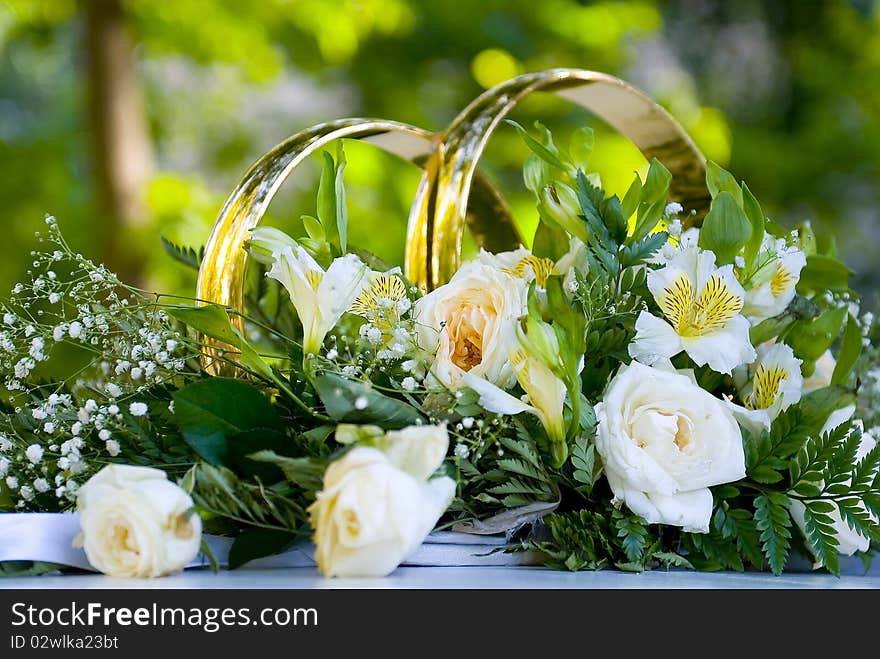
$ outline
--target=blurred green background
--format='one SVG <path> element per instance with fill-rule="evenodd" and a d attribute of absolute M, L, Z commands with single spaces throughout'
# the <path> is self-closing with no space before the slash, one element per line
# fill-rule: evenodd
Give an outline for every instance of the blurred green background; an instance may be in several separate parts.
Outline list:
<path fill-rule="evenodd" d="M 619 75 L 656 97 L 685 127 L 708 156 L 747 180 L 771 217 L 791 225 L 805 219 L 836 234 L 841 255 L 857 270 L 856 287 L 874 297 L 880 269 L 880 2 L 787 0 L 772 2 L 581 2 L 574 0 L 453 1 L 405 0 L 0 0 L 0 203 L 3 232 L 0 289 L 7 290 L 26 270 L 44 212 L 56 215 L 73 246 L 150 289 L 193 294 L 195 278 L 163 255 L 158 236 L 191 246 L 202 245 L 224 199 L 252 161 L 287 136 L 311 124 L 345 116 L 380 116 L 439 130 L 480 91 L 521 72 L 561 66 L 587 68 Z M 399 263 L 409 202 L 418 181 L 418 169 L 368 147 L 347 144 L 352 242 Z M 495 135 L 484 165 L 507 196 L 528 236 L 537 217 L 519 176 L 527 152 L 511 128 Z M 644 161 L 628 141 L 599 126 L 594 163 L 609 190 L 621 191 Z M 271 222 L 296 234 L 299 215 L 313 211 L 317 167 L 293 176 L 271 208 Z M 561 135 L 593 120 L 583 111 L 550 97 L 530 99 L 514 116 L 523 123 L 539 118 Z"/>

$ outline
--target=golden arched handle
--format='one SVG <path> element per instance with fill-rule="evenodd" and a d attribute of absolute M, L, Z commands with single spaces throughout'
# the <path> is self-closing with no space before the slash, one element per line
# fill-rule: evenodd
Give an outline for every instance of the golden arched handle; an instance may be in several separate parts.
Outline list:
<path fill-rule="evenodd" d="M 245 278 L 248 255 L 243 248 L 251 229 L 257 226 L 282 183 L 303 160 L 329 143 L 339 138 L 362 139 L 404 159 L 423 164 L 437 143 L 437 135 L 419 128 L 394 121 L 352 118 L 316 125 L 294 135 L 261 157 L 248 171 L 224 204 L 207 242 L 198 277 L 197 298 L 243 311 Z M 506 204 L 486 179 L 478 174 L 475 180 L 476 203 L 473 207 L 470 221 L 478 241 L 489 249 L 497 248 L 497 244 L 480 240 L 481 236 L 491 235 L 505 241 L 517 241 L 518 235 Z M 218 370 L 220 362 L 213 359 L 215 347 L 207 347 L 204 362 L 209 369 Z M 233 319 L 241 328 L 241 318 Z M 491 234 L 484 228 L 492 224 Z M 210 346 L 220 346 L 215 342 L 209 342 Z"/>
<path fill-rule="evenodd" d="M 711 199 L 705 184 L 705 158 L 679 124 L 662 108 L 644 94 L 620 79 L 596 72 L 574 69 L 553 69 L 546 71 L 522 75 L 486 91 L 466 108 L 449 126 L 425 171 L 410 213 L 407 243 L 406 272 L 411 281 L 430 290 L 448 280 L 460 265 L 462 235 L 474 173 L 487 141 L 503 118 L 528 94 L 538 91 L 552 92 L 591 111 L 632 141 L 649 160 L 656 156 L 674 175 L 670 195 L 689 209 L 696 209 L 700 218 L 708 208 Z M 517 243 L 509 243 L 499 248 L 513 248 Z"/>

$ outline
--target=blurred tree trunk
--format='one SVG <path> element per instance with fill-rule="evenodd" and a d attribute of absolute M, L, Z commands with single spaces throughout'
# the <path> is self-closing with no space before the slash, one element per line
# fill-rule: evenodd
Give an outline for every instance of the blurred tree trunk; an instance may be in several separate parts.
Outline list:
<path fill-rule="evenodd" d="M 85 17 L 85 35 L 87 59 L 89 122 L 98 217 L 100 258 L 126 281 L 134 284 L 141 283 L 143 259 L 134 230 L 147 219 L 144 198 L 145 186 L 153 170 L 151 144 L 134 67 L 131 39 L 126 25 L 124 11 L 120 0 L 83 0 L 81 7 Z"/>

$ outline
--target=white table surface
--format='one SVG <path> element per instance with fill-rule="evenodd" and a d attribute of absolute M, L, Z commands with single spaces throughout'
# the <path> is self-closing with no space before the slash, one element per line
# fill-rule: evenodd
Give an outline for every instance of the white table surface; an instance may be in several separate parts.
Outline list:
<path fill-rule="evenodd" d="M 843 576 L 839 579 L 824 573 L 794 574 L 776 577 L 768 573 L 701 573 L 686 571 L 655 571 L 638 574 L 612 571 L 569 573 L 534 567 L 402 567 L 386 578 L 330 579 L 322 577 L 315 568 L 244 569 L 236 571 L 189 570 L 174 576 L 149 580 L 116 579 L 100 575 L 77 575 L 0 578 L 0 588 L 49 589 L 137 588 L 142 589 L 280 588 L 291 589 L 405 589 L 409 588 L 500 589 L 637 589 L 648 588 L 671 589 L 777 589 L 784 588 L 833 589 L 880 589 L 880 576 L 872 570 L 872 576 Z"/>

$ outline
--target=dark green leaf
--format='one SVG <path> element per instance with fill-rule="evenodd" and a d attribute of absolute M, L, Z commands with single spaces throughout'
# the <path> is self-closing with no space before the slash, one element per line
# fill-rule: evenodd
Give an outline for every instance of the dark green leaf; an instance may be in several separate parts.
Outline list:
<path fill-rule="evenodd" d="M 242 531 L 235 539 L 229 551 L 229 569 L 235 569 L 255 559 L 280 553 L 290 548 L 299 538 L 298 534 L 260 528 L 249 528 Z"/>
<path fill-rule="evenodd" d="M 247 456 L 252 460 L 275 465 L 283 471 L 287 480 L 298 485 L 308 491 L 315 491 L 320 490 L 322 486 L 324 473 L 328 464 L 327 460 L 311 457 L 305 457 L 293 458 L 278 454 L 270 450 L 263 450 Z"/>
<path fill-rule="evenodd" d="M 355 423 L 376 423 L 387 429 L 395 429 L 426 422 L 418 410 L 405 402 L 384 395 L 366 383 L 350 380 L 334 373 L 326 372 L 315 378 L 315 386 L 329 416 L 338 422 Z"/>
<path fill-rule="evenodd" d="M 569 251 L 569 243 L 568 234 L 561 228 L 552 226 L 543 220 L 540 220 L 536 229 L 533 241 L 533 247 L 532 251 L 537 257 L 548 258 L 557 261 Z"/>
<path fill-rule="evenodd" d="M 861 353 L 863 345 L 861 328 L 857 319 L 850 314 L 847 321 L 831 382 L 832 385 L 845 385 Z"/>
<path fill-rule="evenodd" d="M 814 254 L 807 257 L 806 267 L 802 270 L 797 287 L 797 291 L 802 294 L 807 294 L 811 292 L 821 292 L 827 289 L 836 290 L 848 290 L 849 281 L 852 271 L 845 265 L 835 258 L 818 254 Z"/>
<path fill-rule="evenodd" d="M 788 556 L 791 535 L 790 528 L 792 522 L 786 507 L 789 502 L 788 497 L 780 493 L 774 492 L 759 496 L 754 501 L 755 510 L 754 517 L 756 528 L 760 533 L 761 546 L 765 557 L 775 575 L 781 574 Z"/>
<path fill-rule="evenodd" d="M 174 393 L 175 417 L 187 442 L 207 462 L 216 466 L 226 466 L 229 456 L 227 442 L 229 438 L 240 433 L 260 428 L 284 429 L 282 422 L 263 393 L 253 385 L 241 380 L 215 377 L 193 383 Z"/>
<path fill-rule="evenodd" d="M 720 193 L 725 191 L 732 195 L 739 206 L 743 206 L 743 191 L 732 174 L 712 161 L 708 161 L 706 167 L 706 180 L 709 191 L 713 199 L 717 197 Z"/>
<path fill-rule="evenodd" d="M 765 235 L 765 218 L 760 205 L 745 183 L 743 183 L 742 187 L 743 209 L 752 227 L 752 232 L 750 237 L 745 246 L 745 250 L 744 254 L 747 267 L 751 266 L 757 258 L 763 244 L 763 240 Z"/>
<path fill-rule="evenodd" d="M 177 245 L 163 236 L 160 236 L 161 243 L 165 251 L 171 258 L 192 269 L 197 271 L 201 268 L 201 263 L 204 257 L 205 250 L 204 246 L 200 247 L 198 251 L 191 247 L 185 247 Z"/>

